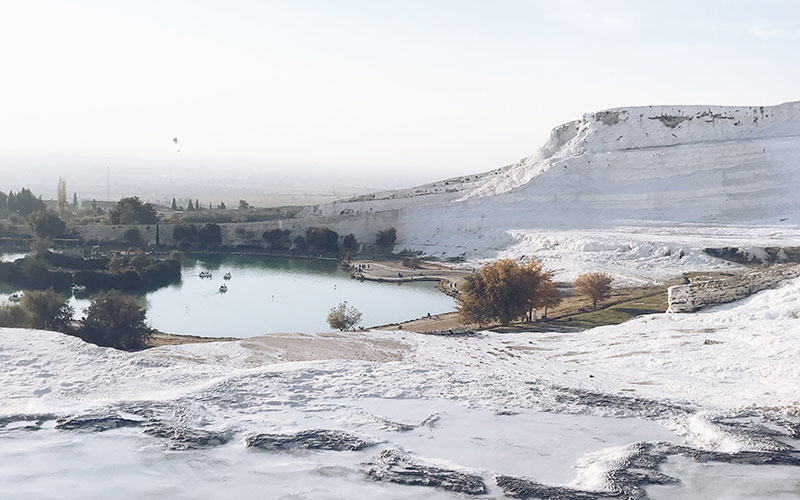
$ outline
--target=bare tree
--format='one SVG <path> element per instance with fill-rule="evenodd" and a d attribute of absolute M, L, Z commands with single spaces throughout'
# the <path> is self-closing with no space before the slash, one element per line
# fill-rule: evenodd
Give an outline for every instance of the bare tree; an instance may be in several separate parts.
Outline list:
<path fill-rule="evenodd" d="M 578 277 L 574 283 L 576 293 L 586 296 L 592 300 L 593 309 L 597 310 L 597 303 L 610 297 L 611 291 L 612 277 L 606 273 L 600 272 L 592 272 L 594 273 L 583 274 Z"/>
<path fill-rule="evenodd" d="M 347 301 L 341 303 L 337 306 L 331 309 L 327 317 L 327 321 L 330 327 L 341 331 L 353 329 L 361 321 L 362 315 L 358 310 L 351 306 L 348 306 Z"/>

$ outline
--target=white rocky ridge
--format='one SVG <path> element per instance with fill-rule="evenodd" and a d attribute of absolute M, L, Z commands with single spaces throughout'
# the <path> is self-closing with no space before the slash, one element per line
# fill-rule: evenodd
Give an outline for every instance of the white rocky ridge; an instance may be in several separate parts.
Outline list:
<path fill-rule="evenodd" d="M 338 226 L 352 231 L 355 220 L 396 226 L 400 247 L 434 256 L 474 259 L 541 254 L 556 245 L 568 265 L 562 277 L 569 278 L 580 268 L 597 267 L 616 272 L 620 270 L 602 260 L 612 260 L 629 269 L 620 276 L 637 282 L 655 274 L 674 274 L 720 262 L 700 254 L 703 246 L 779 246 L 800 244 L 800 101 L 773 106 L 657 106 L 618 108 L 586 114 L 582 119 L 554 128 L 549 140 L 536 154 L 506 167 L 479 174 L 462 176 L 409 189 L 378 193 L 306 208 L 305 216 L 346 217 Z M 601 246 L 605 257 L 593 253 Z M 644 267 L 641 273 L 635 272 L 639 262 Z M 564 268 L 553 259 L 550 266 Z"/>

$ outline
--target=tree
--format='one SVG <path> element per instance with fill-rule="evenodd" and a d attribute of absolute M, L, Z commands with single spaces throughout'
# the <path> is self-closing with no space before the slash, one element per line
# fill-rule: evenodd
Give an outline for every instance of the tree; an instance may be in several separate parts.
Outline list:
<path fill-rule="evenodd" d="M 354 253 L 358 248 L 358 243 L 356 238 L 354 234 L 350 233 L 344 237 L 342 247 L 349 253 Z"/>
<path fill-rule="evenodd" d="M 187 211 L 195 211 L 195 208 L 193 204 L 193 202 L 190 198 L 187 208 Z"/>
<path fill-rule="evenodd" d="M 543 310 L 543 318 L 547 318 L 547 313 L 548 309 L 559 305 L 562 299 L 559 295 L 554 283 L 551 281 L 546 281 L 539 291 L 540 300 L 539 305 Z"/>
<path fill-rule="evenodd" d="M 61 217 L 64 217 L 66 211 L 67 203 L 67 199 L 66 184 L 64 178 L 59 178 L 58 182 L 57 191 L 57 202 L 58 212 Z"/>
<path fill-rule="evenodd" d="M 138 246 L 142 244 L 143 240 L 141 233 L 137 228 L 131 228 L 126 230 L 123 236 L 124 241 L 130 245 L 134 246 Z"/>
<path fill-rule="evenodd" d="M 26 291 L 19 305 L 29 314 L 32 328 L 63 332 L 67 332 L 74 313 L 74 309 L 68 305 L 66 298 L 52 289 L 42 291 Z"/>
<path fill-rule="evenodd" d="M 612 277 L 606 273 L 600 272 L 592 272 L 594 273 L 582 274 L 576 279 L 574 283 L 575 292 L 587 297 L 592 300 L 593 309 L 597 310 L 597 303 L 610 297 L 611 291 Z"/>
<path fill-rule="evenodd" d="M 204 246 L 217 246 L 222 244 L 221 229 L 219 225 L 212 223 L 208 223 L 199 229 L 197 234 L 200 244 Z"/>
<path fill-rule="evenodd" d="M 486 265 L 477 272 L 466 277 L 458 298 L 460 304 L 459 313 L 463 321 L 477 323 L 481 326 L 494 320 L 505 326 L 518 319 L 525 317 L 532 318 L 533 309 L 543 306 L 546 302 L 550 304 L 552 299 L 546 299 L 542 294 L 542 290 L 550 285 L 552 273 L 543 270 L 539 261 L 534 261 L 523 267 L 511 259 L 502 259 Z"/>
<path fill-rule="evenodd" d="M 30 217 L 30 223 L 36 235 L 41 238 L 53 238 L 62 235 L 66 229 L 66 225 L 59 216 L 54 213 L 45 210 L 41 210 L 33 213 Z"/>
<path fill-rule="evenodd" d="M 198 243 L 198 231 L 195 225 L 187 224 L 182 224 L 174 227 L 172 235 L 174 240 L 182 247 L 188 247 Z"/>
<path fill-rule="evenodd" d="M 158 221 L 155 209 L 150 203 L 143 203 L 137 196 L 122 198 L 110 212 L 110 222 L 113 224 L 154 224 Z"/>
<path fill-rule="evenodd" d="M 326 227 L 311 227 L 306 230 L 305 239 L 309 248 L 335 253 L 338 252 L 338 240 L 339 236 L 338 233 Z"/>
<path fill-rule="evenodd" d="M 362 315 L 358 310 L 351 306 L 348 306 L 346 300 L 330 310 L 326 320 L 332 329 L 337 329 L 341 331 L 353 329 L 361 321 Z"/>
<path fill-rule="evenodd" d="M 72 205 L 73 209 L 77 209 L 78 207 L 78 203 L 77 194 L 75 191 L 73 194 L 73 201 Z"/>
<path fill-rule="evenodd" d="M 13 328 L 31 328 L 31 319 L 29 314 L 18 304 L 7 304 L 5 305 L 0 305 L 0 327 Z"/>
<path fill-rule="evenodd" d="M 44 267 L 44 262 L 38 262 L 38 257 L 46 256 L 52 246 L 52 239 L 45 237 L 37 237 L 31 242 L 29 255 L 25 257 L 25 262 L 27 263 L 36 261 Z M 33 271 L 33 269 L 28 269 L 28 271 Z"/>
<path fill-rule="evenodd" d="M 199 211 L 203 209 L 202 208 L 199 203 L 199 201 L 196 197 L 195 202 L 195 210 Z"/>
<path fill-rule="evenodd" d="M 239 200 L 239 209 L 242 210 L 243 210 L 251 208 L 251 206 L 247 201 L 243 200 Z"/>
<path fill-rule="evenodd" d="M 528 303 L 528 307 L 527 320 L 530 322 L 534 320 L 533 313 L 535 309 L 544 309 L 546 314 L 546 309 L 557 305 L 560 301 L 556 288 L 552 280 L 553 272 L 544 270 L 541 263 L 536 259 L 532 259 L 522 270 Z"/>
<path fill-rule="evenodd" d="M 376 236 L 376 243 L 378 246 L 390 251 L 392 250 L 395 244 L 397 238 L 395 229 L 396 228 L 392 227 L 387 229 L 379 231 Z"/>
<path fill-rule="evenodd" d="M 226 205 L 225 205 L 224 201 L 223 201 L 218 204 L 217 209 L 225 210 L 226 209 Z"/>
<path fill-rule="evenodd" d="M 288 230 L 275 229 L 271 229 L 273 230 L 268 230 L 263 233 L 262 236 L 269 244 L 271 248 L 275 249 L 282 248 L 286 248 L 288 244 L 288 237 L 292 232 Z"/>
<path fill-rule="evenodd" d="M 308 248 L 308 244 L 306 240 L 306 238 L 301 235 L 299 235 L 295 237 L 293 242 L 296 249 L 303 251 L 304 251 Z"/>
<path fill-rule="evenodd" d="M 7 202 L 9 211 L 22 215 L 27 215 L 36 211 L 47 209 L 44 203 L 40 198 L 36 198 L 28 188 L 22 188 L 20 192 L 16 194 L 9 192 Z"/>
<path fill-rule="evenodd" d="M 174 211 L 177 211 L 178 209 L 175 197 L 173 197 L 171 205 L 171 209 Z"/>
<path fill-rule="evenodd" d="M 123 294 L 116 289 L 96 294 L 91 299 L 90 305 L 86 310 L 86 315 L 82 320 L 81 336 L 86 340 L 104 346 L 127 350 L 131 350 L 144 347 L 152 331 L 146 324 L 146 309 L 140 305 L 134 297 Z"/>
<path fill-rule="evenodd" d="M 466 276 L 462 284 L 458 299 L 460 305 L 458 313 L 461 320 L 470 323 L 476 323 L 481 327 L 492 319 L 492 305 L 490 300 L 488 300 L 488 296 L 486 283 L 481 274 L 475 273 Z"/>
<path fill-rule="evenodd" d="M 0 192 L 0 210 L 4 210 L 8 208 L 8 195 L 1 191 Z"/>

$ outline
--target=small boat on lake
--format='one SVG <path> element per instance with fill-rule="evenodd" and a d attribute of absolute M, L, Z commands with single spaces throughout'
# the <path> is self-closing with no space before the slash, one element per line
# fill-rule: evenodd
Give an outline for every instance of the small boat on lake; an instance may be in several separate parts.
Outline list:
<path fill-rule="evenodd" d="M 227 285 L 224 284 L 219 287 L 219 292 L 221 293 L 225 293 L 229 290 L 228 289 Z"/>
<path fill-rule="evenodd" d="M 211 278 L 212 276 L 212 275 L 211 271 L 206 270 L 199 272 L 199 277 L 202 278 Z"/>
<path fill-rule="evenodd" d="M 85 285 L 78 284 L 73 284 L 71 288 L 73 292 L 78 293 L 86 292 L 87 288 Z"/>
<path fill-rule="evenodd" d="M 223 276 L 223 279 L 226 280 L 230 280 L 232 276 L 230 272 L 226 272 Z"/>
<path fill-rule="evenodd" d="M 22 294 L 18 293 L 14 293 L 8 297 L 8 301 L 13 303 L 17 303 L 21 301 L 22 297 Z"/>

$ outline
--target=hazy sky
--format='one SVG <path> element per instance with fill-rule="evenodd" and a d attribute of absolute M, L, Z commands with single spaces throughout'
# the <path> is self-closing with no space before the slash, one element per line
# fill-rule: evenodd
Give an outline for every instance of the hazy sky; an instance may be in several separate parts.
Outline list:
<path fill-rule="evenodd" d="M 214 166 L 228 172 L 242 170 L 306 172 L 364 178 L 364 184 L 401 179 L 423 181 L 499 167 L 535 152 L 553 127 L 594 110 L 618 106 L 660 104 L 775 104 L 800 98 L 800 1 L 546 1 L 321 1 L 70 1 L 4 0 L 0 10 L 0 178 L 21 175 L 16 167 L 93 167 L 160 169 L 178 173 Z M 178 136 L 180 154 L 171 141 Z"/>

